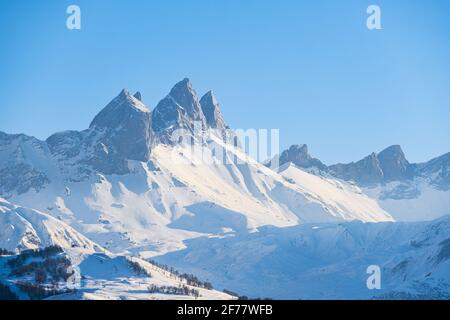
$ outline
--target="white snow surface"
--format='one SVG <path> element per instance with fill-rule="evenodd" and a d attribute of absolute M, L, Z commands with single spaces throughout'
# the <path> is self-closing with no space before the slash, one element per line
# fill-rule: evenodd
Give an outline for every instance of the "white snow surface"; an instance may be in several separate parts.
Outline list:
<path fill-rule="evenodd" d="M 178 287 L 184 280 L 144 260 L 152 258 L 211 282 L 220 289 L 227 289 L 253 297 L 338 299 L 343 298 L 370 298 L 394 291 L 418 295 L 428 290 L 441 294 L 450 287 L 450 232 L 448 216 L 430 222 L 400 223 L 392 221 L 418 221 L 435 219 L 450 213 L 450 192 L 436 189 L 426 181 L 398 182 L 362 189 L 349 182 L 301 169 L 289 163 L 275 171 L 264 166 L 238 148 L 223 142 L 212 129 L 207 133 L 204 141 L 197 141 L 194 152 L 188 145 L 143 145 L 151 154 L 149 161 L 128 160 L 126 174 L 101 174 L 109 167 L 94 167 L 91 160 L 104 161 L 102 156 L 114 154 L 114 148 L 108 149 L 104 142 L 107 129 L 96 128 L 78 132 L 64 132 L 54 136 L 56 152 L 45 142 L 23 135 L 10 135 L 5 144 L 0 145 L 0 163 L 5 174 L 0 202 L 0 248 L 17 253 L 27 249 L 34 249 L 57 245 L 63 248 L 81 278 L 80 287 L 75 293 L 56 296 L 51 299 L 192 299 L 192 296 L 150 294 L 147 289 L 151 285 Z M 366 288 L 366 267 L 372 264 L 380 265 L 383 273 L 383 290 L 375 293 Z M 196 288 L 200 293 L 200 299 L 229 299 L 233 297 L 218 291 Z M 126 93 L 127 101 L 136 112 L 150 112 L 142 102 Z M 130 267 L 130 258 L 150 273 L 151 277 L 138 274 Z M 0 276 L 8 276 L 5 262 L 8 257 L 0 257 Z"/>
<path fill-rule="evenodd" d="M 148 257 L 184 248 L 183 240 L 207 235 L 254 232 L 261 226 L 270 225 L 281 227 L 293 226 L 302 223 L 358 220 L 369 222 L 392 221 L 392 217 L 368 198 L 361 194 L 360 190 L 341 183 L 318 178 L 291 166 L 280 174 L 262 165 L 234 146 L 228 145 L 211 133 L 206 141 L 210 147 L 192 152 L 188 145 L 167 146 L 162 144 L 153 147 L 150 162 L 128 161 L 130 173 L 123 175 L 104 175 L 97 172 L 86 179 L 75 179 L 73 167 L 62 174 L 53 171 L 46 173 L 52 181 L 38 192 L 32 189 L 25 193 L 11 195 L 9 201 L 37 209 L 60 219 L 95 242 L 115 253 L 126 252 Z M 219 161 L 210 149 L 223 149 L 228 161 Z"/>
<path fill-rule="evenodd" d="M 348 183 L 344 181 L 312 174 L 304 171 L 291 163 L 288 163 L 279 168 L 280 174 L 289 179 L 301 190 L 305 193 L 321 201 L 334 209 L 333 211 L 346 220 L 354 220 L 356 215 L 357 220 L 370 222 L 389 221 L 394 220 L 389 213 L 382 209 L 374 199 L 370 198 L 365 194 L 356 186 Z"/>
<path fill-rule="evenodd" d="M 56 245 L 63 248 L 68 248 L 77 247 L 87 253 L 92 253 L 101 250 L 101 248 L 66 224 L 47 214 L 34 210 L 25 208 L 12 204 L 5 200 L 0 198 L 0 248 L 13 252 L 18 252 L 28 249 L 36 249 Z"/>
<path fill-rule="evenodd" d="M 171 265 L 181 270 L 194 273 L 220 287 L 254 298 L 295 299 L 358 299 L 385 298 L 450 298 L 450 215 L 431 222 L 402 223 L 398 222 L 370 223 L 354 222 L 319 224 L 306 224 L 286 228 L 264 227 L 257 233 L 210 238 L 199 238 L 186 241 L 186 249 L 156 257 L 157 261 Z M 366 269 L 373 264 L 381 268 L 381 290 L 369 290 L 366 283 L 369 276 Z"/>
<path fill-rule="evenodd" d="M 181 300 L 192 300 L 197 299 L 193 296 L 189 295 L 180 295 L 160 293 L 150 293 L 148 289 L 151 285 L 160 287 L 164 286 L 177 287 L 184 285 L 199 292 L 198 300 L 227 300 L 235 298 L 223 292 L 201 288 L 187 284 L 185 280 L 150 263 L 140 259 L 129 257 L 101 254 L 94 254 L 86 257 L 79 263 L 76 266 L 82 276 L 81 285 L 75 292 L 58 295 L 47 298 L 50 300 Z M 148 272 L 150 276 L 136 274 L 130 267 L 128 260 L 137 263 Z"/>
<path fill-rule="evenodd" d="M 411 222 L 418 221 L 430 221 L 446 215 L 450 215 L 450 190 L 441 190 L 434 187 L 422 179 L 416 179 L 407 186 L 416 189 L 417 194 L 409 198 L 387 198 L 383 197 L 384 193 L 389 192 L 403 184 L 399 182 L 392 182 L 385 185 L 381 185 L 374 188 L 363 188 L 363 192 L 378 202 L 381 207 L 392 215 L 396 221 L 407 221 Z"/>
<path fill-rule="evenodd" d="M 184 285 L 199 292 L 199 299 L 234 299 L 229 295 L 218 291 L 187 285 L 186 280 L 139 258 L 112 254 L 107 250 L 91 241 L 64 223 L 44 213 L 12 204 L 0 197 L 0 248 L 17 253 L 31 249 L 36 250 L 56 245 L 62 248 L 70 260 L 79 280 L 74 292 L 53 296 L 48 299 L 87 299 L 91 300 L 166 299 L 196 299 L 190 295 L 180 295 L 157 293 L 150 293 L 148 289 L 149 285 L 177 287 Z M 8 268 L 2 261 L 9 257 L 0 257 L 0 279 L 11 281 Z M 150 274 L 150 276 L 136 273 L 131 267 L 129 261 L 138 264 Z"/>

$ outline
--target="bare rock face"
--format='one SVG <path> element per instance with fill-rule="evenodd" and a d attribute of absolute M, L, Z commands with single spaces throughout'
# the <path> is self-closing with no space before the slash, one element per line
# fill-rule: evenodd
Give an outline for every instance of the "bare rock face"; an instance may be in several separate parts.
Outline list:
<path fill-rule="evenodd" d="M 151 127 L 151 113 L 143 103 L 134 96 L 130 95 L 128 91 L 122 90 L 120 94 L 98 113 L 91 123 L 89 129 L 80 132 L 76 131 L 66 131 L 52 135 L 46 141 L 52 154 L 58 162 L 61 168 L 70 165 L 78 170 L 71 175 L 71 179 L 80 180 L 96 171 L 106 174 L 123 174 L 128 172 L 127 160 L 148 161 L 150 157 L 151 149 L 153 142 L 153 133 Z"/>
<path fill-rule="evenodd" d="M 382 151 L 377 155 L 383 174 L 384 180 L 387 181 L 401 180 L 406 179 L 410 177 L 411 166 L 405 156 L 403 151 L 399 145 L 394 145 L 387 148 Z"/>
<path fill-rule="evenodd" d="M 395 181 L 404 181 L 413 179 L 416 173 L 415 168 L 416 166 L 409 163 L 405 156 L 403 151 L 399 145 L 392 145 L 377 154 L 373 153 L 367 157 L 355 163 L 333 165 L 329 167 L 332 173 L 337 177 L 347 180 L 352 180 L 364 186 Z"/>
<path fill-rule="evenodd" d="M 279 164 L 282 165 L 286 163 L 290 162 L 301 168 L 308 169 L 312 168 L 316 168 L 323 171 L 327 171 L 328 169 L 326 165 L 325 165 L 319 160 L 311 156 L 308 151 L 308 146 L 305 144 L 301 145 L 293 145 L 288 149 L 282 152 L 279 159 Z"/>
<path fill-rule="evenodd" d="M 447 153 L 439 157 L 433 159 L 427 162 L 422 164 L 418 164 L 416 170 L 421 177 L 428 178 L 433 185 L 439 189 L 444 190 L 450 190 L 450 153 Z"/>
<path fill-rule="evenodd" d="M 189 79 L 185 78 L 174 86 L 166 97 L 160 101 L 152 113 L 152 127 L 159 140 L 164 143 L 176 143 L 178 136 L 173 135 L 173 131 L 181 129 L 190 134 L 193 138 L 196 130 L 201 131 L 206 129 L 206 120 L 196 93 Z"/>
<path fill-rule="evenodd" d="M 141 91 L 137 91 L 133 96 L 133 97 L 142 102 L 142 96 L 140 92 Z"/>
<path fill-rule="evenodd" d="M 42 162 L 50 157 L 50 152 L 45 142 L 39 140 L 33 137 L 27 136 L 23 134 L 7 134 L 0 131 L 0 195 L 7 197 L 13 192 L 20 194 L 28 191 L 31 189 L 38 191 L 46 186 L 50 182 L 50 178 L 45 171 L 46 167 L 51 167 L 51 163 L 45 164 Z"/>
<path fill-rule="evenodd" d="M 424 177 L 438 187 L 446 189 L 450 188 L 450 158 L 449 154 L 445 155 L 422 164 L 412 164 L 406 158 L 402 148 L 398 145 L 392 145 L 378 153 L 373 153 L 358 161 L 344 164 L 340 163 L 329 166 L 324 165 L 321 161 L 310 156 L 307 145 L 294 145 L 281 153 L 279 160 L 281 165 L 288 162 L 293 163 L 299 167 L 306 169 L 315 168 L 323 172 L 326 172 L 340 179 L 347 180 L 351 180 L 362 186 L 370 186 L 388 183 L 394 181 L 399 181 L 407 184 L 419 176 Z M 405 193 L 405 197 L 411 197 L 417 193 L 416 191 Z"/>
<path fill-rule="evenodd" d="M 151 147 L 153 134 L 151 130 L 151 115 L 149 111 L 141 101 L 131 95 L 125 90 L 124 90 L 114 99 L 95 117 L 90 126 L 91 129 L 105 132 L 104 136 L 101 142 L 105 145 L 107 151 L 111 151 L 126 159 L 142 161 L 148 161 Z"/>
<path fill-rule="evenodd" d="M 228 127 L 225 123 L 223 116 L 221 112 L 219 104 L 217 100 L 212 91 L 208 91 L 200 100 L 200 104 L 208 126 L 213 129 L 224 130 L 228 129 Z"/>
<path fill-rule="evenodd" d="M 380 183 L 383 181 L 384 177 L 383 172 L 380 166 L 380 163 L 375 153 L 372 154 L 357 162 L 353 162 L 348 164 L 338 164 L 330 166 L 331 173 L 339 178 L 346 180 L 352 180 L 362 185 L 368 185 Z"/>

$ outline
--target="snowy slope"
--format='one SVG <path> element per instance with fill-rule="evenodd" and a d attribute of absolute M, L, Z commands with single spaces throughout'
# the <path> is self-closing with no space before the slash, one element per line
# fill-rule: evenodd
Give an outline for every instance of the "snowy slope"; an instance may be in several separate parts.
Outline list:
<path fill-rule="evenodd" d="M 101 248 L 69 226 L 49 215 L 38 211 L 21 207 L 10 203 L 5 200 L 0 198 L 0 248 L 13 252 L 18 252 L 28 249 L 36 249 L 56 245 L 63 248 L 81 248 L 83 251 L 91 253 L 101 250 Z"/>
<path fill-rule="evenodd" d="M 382 208 L 390 213 L 396 221 L 428 221 L 450 214 L 450 152 L 423 163 L 409 163 L 400 145 L 393 145 L 377 153 L 373 153 L 361 160 L 345 164 L 338 164 L 327 166 L 318 159 L 314 158 L 309 154 L 307 145 L 294 145 L 282 152 L 279 158 L 279 162 L 282 166 L 291 162 L 303 170 L 318 176 L 333 180 L 347 181 L 352 184 L 357 184 L 363 192 L 376 201 Z"/>
<path fill-rule="evenodd" d="M 25 267 L 32 270 L 32 263 L 44 263 L 52 261 L 59 261 L 59 268 L 66 268 L 68 273 L 75 272 L 67 283 L 58 285 L 58 290 L 73 289 L 76 291 L 50 297 L 52 299 L 201 299 L 232 299 L 228 294 L 201 287 L 195 284 L 188 284 L 185 279 L 150 263 L 137 258 L 114 255 L 88 239 L 64 223 L 48 215 L 38 211 L 14 205 L 0 198 L 0 248 L 16 254 L 0 256 L 0 282 L 9 286 L 20 298 L 25 299 L 29 298 L 25 292 L 15 284 L 25 282 L 36 285 L 34 279 L 34 271 L 27 271 L 23 274 L 14 273 Z M 41 250 L 53 246 L 59 246 L 63 251 L 50 254 L 46 253 L 41 255 L 37 254 L 23 259 L 20 264 L 12 267 L 8 264 L 8 260 L 13 260 L 21 255 L 26 255 L 29 249 L 36 250 Z M 149 292 L 149 286 L 177 288 L 184 285 L 187 290 L 193 290 L 199 295 L 183 294 L 169 294 L 162 292 Z M 47 279 L 50 283 L 51 275 L 49 264 L 39 269 L 48 271 Z M 71 265 L 66 265 L 63 261 L 68 261 Z"/>
<path fill-rule="evenodd" d="M 346 189 L 346 197 L 336 196 L 331 202 L 323 194 L 310 192 L 301 181 L 294 183 L 290 179 L 262 165 L 234 146 L 233 133 L 224 122 L 217 100 L 210 91 L 199 100 L 189 78 L 178 82 L 153 111 L 142 103 L 140 94 L 131 95 L 127 90 L 122 90 L 94 119 L 87 130 L 79 131 L 66 131 L 54 134 L 44 141 L 23 135 L 0 134 L 0 196 L 18 204 L 44 212 L 65 222 L 90 239 L 113 252 L 128 252 L 146 257 L 184 248 L 183 240 L 209 234 L 243 233 L 256 231 L 259 226 L 270 225 L 282 227 L 308 222 L 325 222 L 350 220 L 375 221 L 389 221 L 393 218 L 385 211 L 364 201 L 358 190 Z M 192 154 L 189 146 L 172 138 L 175 128 L 183 128 L 195 142 L 195 150 Z M 339 195 L 344 194 L 338 188 L 334 188 Z M 196 127 L 196 122 L 201 123 L 200 130 Z M 323 182 L 324 189 L 330 184 Z"/>
<path fill-rule="evenodd" d="M 238 149 L 223 142 L 213 132 L 209 132 L 207 139 L 208 146 L 192 153 L 189 146 L 159 144 L 154 147 L 148 162 L 127 160 L 127 174 L 109 175 L 98 173 L 83 181 L 69 181 L 62 179 L 54 179 L 40 191 L 32 189 L 25 193 L 11 196 L 12 201 L 44 211 L 64 221 L 89 238 L 112 251 L 140 253 L 145 257 L 183 248 L 183 240 L 206 234 L 222 234 L 231 232 L 246 233 L 264 225 L 289 226 L 307 222 L 325 222 L 350 220 L 375 221 L 392 221 L 390 215 L 360 194 L 359 190 L 350 188 L 343 190 L 338 186 L 333 187 L 330 181 L 316 179 L 311 175 L 299 176 L 297 183 L 262 165 Z M 223 163 L 217 160 L 210 150 L 221 148 L 231 161 Z M 314 183 L 315 193 L 306 187 L 308 183 Z"/>
<path fill-rule="evenodd" d="M 374 178 L 383 184 L 361 187 L 313 169 L 320 161 L 308 156 L 306 147 L 294 148 L 292 159 L 308 167 L 303 169 L 287 163 L 275 171 L 261 164 L 235 146 L 233 133 L 228 130 L 215 97 L 209 92 L 199 100 L 189 80 L 184 78 L 152 111 L 143 104 L 140 94 L 132 95 L 125 89 L 99 113 L 86 130 L 57 132 L 45 141 L 23 135 L 10 135 L 0 132 L 0 196 L 8 200 L 0 200 L 0 248 L 18 252 L 28 248 L 36 249 L 55 244 L 62 247 L 79 274 L 82 289 L 57 298 L 98 299 L 193 298 L 189 296 L 150 293 L 148 287 L 152 285 L 180 286 L 183 280 L 141 259 L 157 256 L 162 261 L 198 275 L 224 288 L 252 296 L 338 298 L 346 291 L 349 297 L 371 297 L 374 292 L 366 292 L 364 287 L 365 267 L 374 261 L 384 267 L 388 275 L 386 284 L 412 292 L 411 281 L 416 280 L 435 286 L 425 271 L 430 270 L 446 281 L 446 257 L 444 233 L 448 234 L 447 221 L 419 224 L 393 224 L 394 220 L 432 219 L 448 212 L 447 157 L 424 165 L 420 172 L 431 175 L 417 195 L 415 180 L 408 187 L 391 180 L 378 180 L 379 166 L 392 177 L 409 176 L 403 161 L 391 162 L 403 154 L 394 147 L 389 154 L 374 155 L 359 164 L 340 166 L 343 176 L 364 173 L 363 179 Z M 198 288 L 203 298 L 231 298 L 219 292 Z M 143 276 L 130 265 L 129 255 L 134 255 L 133 260 L 153 276 Z M 178 129 L 187 130 L 187 139 L 176 139 L 171 135 Z M 421 243 L 421 232 L 428 238 L 424 247 L 411 246 L 411 240 Z M 438 183 L 439 188 L 428 188 L 431 182 Z M 443 232 L 433 233 L 441 223 Z"/>
<path fill-rule="evenodd" d="M 450 216 L 435 221 L 426 223 L 368 223 L 354 222 L 326 224 L 306 224 L 299 226 L 284 228 L 264 227 L 257 233 L 216 238 L 197 238 L 186 242 L 187 248 L 183 250 L 156 257 L 157 261 L 173 265 L 180 270 L 195 273 L 221 287 L 252 297 L 268 297 L 281 299 L 369 299 L 373 297 L 400 298 L 450 298 L 450 292 Z M 366 272 L 369 265 L 378 265 L 381 269 L 381 290 L 369 290 L 365 284 L 369 275 Z"/>
<path fill-rule="evenodd" d="M 186 280 L 160 268 L 148 262 L 135 258 L 101 254 L 95 254 L 86 257 L 76 266 L 82 277 L 80 285 L 75 292 L 67 293 L 53 296 L 47 299 L 54 300 L 174 300 L 181 299 L 185 300 L 202 299 L 213 299 L 218 300 L 235 298 L 227 294 L 214 290 L 187 284 Z M 183 285 L 190 290 L 194 290 L 198 292 L 199 296 L 195 296 L 188 294 L 175 294 L 155 292 L 149 292 L 149 287 L 154 286 L 159 288 L 164 287 L 178 288 Z M 131 266 L 129 261 L 139 265 L 147 274 L 137 273 Z"/>
<path fill-rule="evenodd" d="M 357 213 L 358 220 L 375 222 L 382 220 L 388 220 L 389 214 L 384 212 L 386 219 L 380 219 L 380 213 L 384 211 L 379 206 L 376 201 L 367 196 L 357 187 L 344 181 L 335 179 L 330 177 L 315 175 L 304 171 L 291 163 L 286 163 L 278 169 L 281 175 L 288 179 L 304 192 L 311 195 L 325 203 L 332 208 L 347 220 L 351 220 Z M 347 216 L 351 212 L 354 216 Z"/>

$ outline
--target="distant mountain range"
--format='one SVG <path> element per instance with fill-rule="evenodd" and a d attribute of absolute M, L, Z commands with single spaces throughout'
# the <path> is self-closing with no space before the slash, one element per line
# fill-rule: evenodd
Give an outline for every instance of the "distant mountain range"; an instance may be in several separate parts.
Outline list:
<path fill-rule="evenodd" d="M 430 184 L 441 190 L 445 191 L 450 189 L 450 152 L 424 163 L 410 163 L 406 158 L 401 146 L 397 145 L 390 146 L 378 153 L 373 153 L 358 161 L 345 164 L 336 164 L 328 166 L 324 164 L 318 159 L 312 157 L 308 151 L 308 147 L 305 143 L 304 145 L 294 145 L 282 152 L 279 158 L 280 165 L 291 162 L 301 168 L 308 169 L 316 169 L 328 173 L 337 178 L 349 181 L 353 181 L 362 186 L 374 186 L 395 181 L 411 181 L 417 178 L 423 178 L 428 179 Z"/>
<path fill-rule="evenodd" d="M 279 165 L 290 163 L 310 173 L 320 176 L 324 176 L 341 180 L 356 184 L 370 197 L 376 199 L 380 206 L 392 214 L 396 220 L 405 221 L 430 220 L 450 213 L 450 152 L 424 163 L 409 163 L 400 145 L 393 145 L 377 153 L 373 153 L 361 160 L 345 164 L 336 164 L 328 166 L 309 154 L 307 144 L 293 146 L 279 154 Z M 271 162 L 265 164 L 270 167 Z"/>

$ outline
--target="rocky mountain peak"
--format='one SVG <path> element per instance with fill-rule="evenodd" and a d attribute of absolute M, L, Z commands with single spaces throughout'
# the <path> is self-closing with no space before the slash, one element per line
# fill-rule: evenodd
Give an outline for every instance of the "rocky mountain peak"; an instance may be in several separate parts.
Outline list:
<path fill-rule="evenodd" d="M 330 166 L 330 168 L 333 174 L 338 177 L 347 180 L 353 180 L 362 185 L 370 185 L 397 180 L 403 180 L 409 178 L 412 174 L 412 167 L 406 159 L 404 153 L 399 145 L 393 145 L 378 153 L 378 154 L 374 152 L 359 161 L 346 164 L 338 164 Z"/>
<path fill-rule="evenodd" d="M 361 160 L 347 164 L 338 164 L 330 166 L 331 173 L 339 178 L 346 180 L 352 180 L 358 183 L 363 185 L 367 185 L 376 184 L 382 182 L 384 177 L 383 172 L 380 166 L 376 153 L 372 153 Z"/>
<path fill-rule="evenodd" d="M 197 126 L 201 129 L 206 129 L 206 120 L 196 93 L 189 78 L 185 78 L 174 86 L 166 97 L 159 102 L 152 113 L 152 128 L 162 143 L 171 143 L 173 138 L 172 133 L 178 129 L 185 129 L 189 132 L 194 133 L 194 127 Z"/>
<path fill-rule="evenodd" d="M 380 167 L 383 171 L 384 179 L 388 181 L 395 180 L 400 180 L 406 178 L 410 165 L 406 158 L 404 153 L 402 149 L 399 145 L 394 145 L 387 148 L 380 152 L 377 156 L 379 163 Z"/>
<path fill-rule="evenodd" d="M 142 101 L 142 96 L 140 92 L 141 91 L 137 91 L 133 96 L 135 98 L 140 101 Z"/>
<path fill-rule="evenodd" d="M 114 164 L 115 163 L 120 164 L 127 159 L 131 160 L 146 161 L 149 159 L 151 146 L 153 142 L 153 133 L 151 127 L 151 114 L 146 106 L 134 96 L 133 97 L 125 88 L 103 109 L 99 112 L 90 125 L 90 130 L 99 133 L 87 144 L 93 144 L 95 163 L 97 167 L 102 167 L 104 163 Z M 103 170 L 103 172 L 120 172 L 124 170 L 115 170 L 113 165 L 113 169 Z"/>
<path fill-rule="evenodd" d="M 186 112 L 192 119 L 197 120 L 204 117 L 203 115 L 196 91 L 193 88 L 191 81 L 187 78 L 186 78 L 174 85 L 169 94 L 169 95 L 179 106 L 183 108 Z"/>
<path fill-rule="evenodd" d="M 325 165 L 319 160 L 311 156 L 308 151 L 308 146 L 305 144 L 301 145 L 292 145 L 286 150 L 281 153 L 279 160 L 279 164 L 282 165 L 286 163 L 290 162 L 301 168 L 309 169 L 310 168 L 316 168 L 323 171 L 327 171 L 327 166 Z"/>
<path fill-rule="evenodd" d="M 208 91 L 200 100 L 200 104 L 208 126 L 211 128 L 216 129 L 223 130 L 227 128 L 222 115 L 219 104 L 215 96 L 212 91 Z"/>
<path fill-rule="evenodd" d="M 98 113 L 90 124 L 90 128 L 95 127 L 103 127 L 116 128 L 120 126 L 124 121 L 138 115 L 142 113 L 149 113 L 148 108 L 139 100 L 135 97 L 131 95 L 126 89 L 123 89 L 110 103 Z"/>

